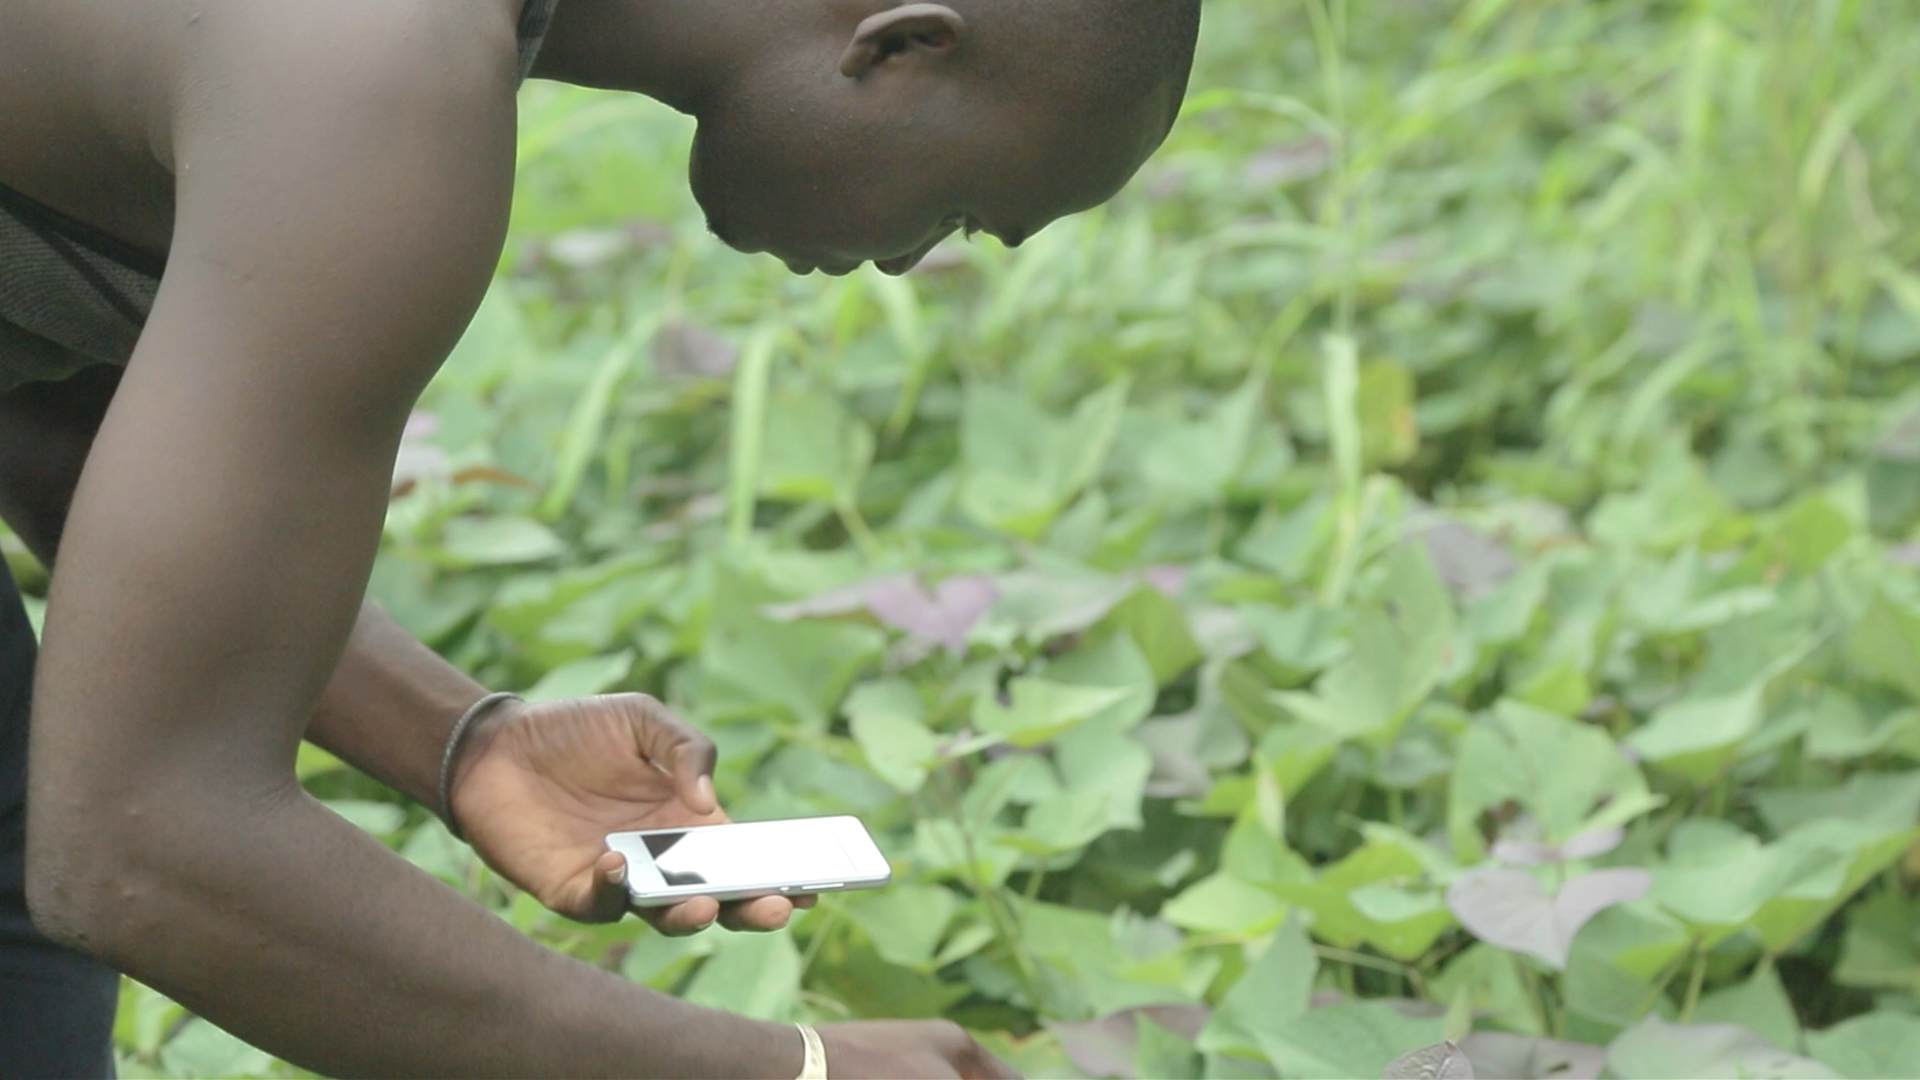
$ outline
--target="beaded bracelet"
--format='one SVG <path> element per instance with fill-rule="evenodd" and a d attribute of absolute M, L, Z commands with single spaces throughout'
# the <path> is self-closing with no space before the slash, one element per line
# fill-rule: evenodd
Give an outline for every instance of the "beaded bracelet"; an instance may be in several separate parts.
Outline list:
<path fill-rule="evenodd" d="M 484 696 L 470 706 L 455 723 L 447 739 L 440 770 L 437 789 L 440 813 L 451 834 L 464 843 L 465 839 L 454 817 L 451 804 L 451 785 L 454 764 L 463 739 L 475 720 L 496 705 L 508 700 L 519 701 L 519 696 L 508 692 L 496 692 Z"/>

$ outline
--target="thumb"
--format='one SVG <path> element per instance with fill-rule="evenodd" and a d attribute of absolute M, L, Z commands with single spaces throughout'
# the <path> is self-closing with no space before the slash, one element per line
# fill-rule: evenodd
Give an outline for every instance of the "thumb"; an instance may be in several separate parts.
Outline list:
<path fill-rule="evenodd" d="M 627 862 L 618 852 L 607 851 L 598 858 L 591 869 L 587 893 L 578 911 L 564 912 L 582 923 L 605 923 L 618 921 L 625 915 L 630 903 Z"/>

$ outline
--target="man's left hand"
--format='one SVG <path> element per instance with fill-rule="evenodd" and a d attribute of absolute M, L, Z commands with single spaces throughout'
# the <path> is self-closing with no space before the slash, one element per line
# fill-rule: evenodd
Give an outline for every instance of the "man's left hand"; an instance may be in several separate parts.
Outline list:
<path fill-rule="evenodd" d="M 483 716 L 460 754 L 451 797 L 453 815 L 481 857 L 494 869 L 555 912 L 582 922 L 613 922 L 632 909 L 666 935 L 697 933 L 717 921 L 734 930 L 778 930 L 790 920 L 796 902 L 774 896 L 724 904 L 703 896 L 663 908 L 631 908 L 625 859 L 604 845 L 608 833 L 714 824 L 730 820 L 718 806 L 711 779 L 717 753 L 711 740 L 646 695 L 622 694 L 535 703 L 507 701 Z M 811 906 L 812 897 L 803 897 L 797 906 Z"/>

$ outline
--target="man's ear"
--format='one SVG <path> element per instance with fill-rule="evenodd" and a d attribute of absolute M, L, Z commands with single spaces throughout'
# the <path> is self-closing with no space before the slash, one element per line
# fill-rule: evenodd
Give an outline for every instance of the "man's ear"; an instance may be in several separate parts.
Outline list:
<path fill-rule="evenodd" d="M 909 3 L 869 16 L 860 23 L 841 59 L 840 71 L 849 78 L 862 78 L 892 58 L 915 51 L 946 53 L 956 47 L 966 32 L 965 22 L 959 14 L 945 5 L 933 3 Z"/>

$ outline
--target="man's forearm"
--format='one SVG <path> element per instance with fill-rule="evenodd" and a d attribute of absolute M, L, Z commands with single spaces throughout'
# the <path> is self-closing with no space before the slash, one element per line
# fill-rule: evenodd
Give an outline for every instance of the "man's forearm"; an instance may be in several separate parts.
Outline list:
<path fill-rule="evenodd" d="M 391 853 L 290 784 L 275 794 L 232 795 L 230 781 L 179 777 L 120 794 L 127 806 L 52 815 L 62 840 L 42 847 L 40 905 L 57 937 L 103 958 L 255 1044 L 324 1075 L 786 1077 L 801 1070 L 801 1041 L 793 1029 L 689 1005 L 542 947 Z M 45 902 L 64 893 L 69 906 Z"/>
<path fill-rule="evenodd" d="M 305 738 L 437 812 L 438 772 L 450 730 L 464 710 L 488 691 L 389 618 L 375 602 L 364 602 L 342 656 L 307 726 Z"/>

